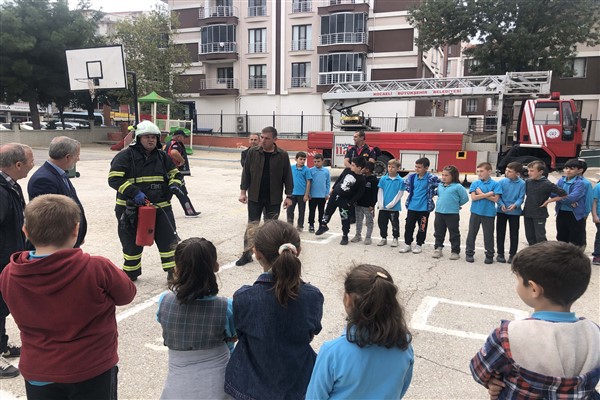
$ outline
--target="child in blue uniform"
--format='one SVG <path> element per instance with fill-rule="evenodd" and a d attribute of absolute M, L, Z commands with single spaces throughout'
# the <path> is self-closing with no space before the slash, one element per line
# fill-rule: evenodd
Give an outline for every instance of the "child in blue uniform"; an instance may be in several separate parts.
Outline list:
<path fill-rule="evenodd" d="M 398 289 L 388 271 L 378 266 L 364 264 L 353 268 L 346 277 L 344 284 L 344 294 L 343 301 L 347 315 L 347 322 L 346 332 L 339 338 L 322 344 L 306 394 L 306 399 L 399 399 L 403 397 L 411 383 L 414 360 L 414 354 L 411 342 L 411 336 L 404 317 L 404 311 L 397 299 Z"/>
<path fill-rule="evenodd" d="M 318 218 L 319 222 L 323 218 L 326 202 L 329 197 L 331 182 L 329 169 L 325 168 L 323 165 L 324 160 L 323 155 L 318 153 L 314 157 L 314 166 L 310 168 L 312 179 L 309 198 L 309 213 L 308 220 L 310 233 L 314 233 L 315 231 L 314 227 L 316 210 L 318 209 Z"/>
<path fill-rule="evenodd" d="M 520 218 L 522 211 L 521 207 L 524 202 L 525 194 L 525 181 L 519 177 L 523 167 L 521 163 L 517 162 L 511 162 L 506 167 L 504 179 L 500 180 L 499 184 L 502 189 L 502 193 L 499 198 L 497 203 L 496 226 L 497 254 L 496 261 L 503 263 L 507 262 L 505 257 L 504 246 L 506 231 L 507 222 L 510 230 L 510 243 L 508 263 L 511 263 L 513 258 L 517 252 L 519 237 Z"/>
<path fill-rule="evenodd" d="M 291 168 L 293 179 L 292 204 L 287 207 L 287 222 L 293 225 L 296 205 L 298 205 L 298 221 L 297 228 L 299 232 L 302 232 L 304 228 L 304 220 L 306 204 L 308 202 L 311 189 L 312 176 L 311 171 L 305 164 L 307 156 L 305 152 L 297 152 L 296 157 L 296 165 Z"/>
<path fill-rule="evenodd" d="M 382 238 L 377 246 L 383 246 L 387 244 L 387 229 L 388 221 L 390 221 L 392 226 L 392 233 L 393 239 L 390 247 L 397 247 L 399 234 L 399 216 L 401 209 L 401 199 L 406 187 L 403 179 L 397 174 L 400 167 L 400 161 L 393 159 L 388 162 L 388 173 L 381 178 L 379 182 L 378 199 L 378 206 L 379 210 L 378 219 L 378 225 L 380 230 L 380 234 Z"/>

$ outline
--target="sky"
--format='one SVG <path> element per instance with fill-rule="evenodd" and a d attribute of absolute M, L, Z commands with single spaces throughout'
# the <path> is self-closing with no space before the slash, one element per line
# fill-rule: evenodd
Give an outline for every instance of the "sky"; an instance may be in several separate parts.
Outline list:
<path fill-rule="evenodd" d="M 150 11 L 156 3 L 162 3 L 158 0 L 90 0 L 93 9 L 98 9 L 102 8 L 102 11 L 107 12 L 137 11 Z M 75 8 L 77 4 L 78 0 L 69 0 L 70 7 Z"/>

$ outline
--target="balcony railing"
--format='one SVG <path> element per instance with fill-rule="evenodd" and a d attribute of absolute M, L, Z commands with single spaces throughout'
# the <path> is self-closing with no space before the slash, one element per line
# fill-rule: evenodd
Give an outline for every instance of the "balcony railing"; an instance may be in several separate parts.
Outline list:
<path fill-rule="evenodd" d="M 297 1 L 292 4 L 292 13 L 312 12 L 312 1 Z"/>
<path fill-rule="evenodd" d="M 237 47 L 236 42 L 215 42 L 213 43 L 208 43 L 200 45 L 200 54 L 219 53 L 237 53 Z"/>
<path fill-rule="evenodd" d="M 219 78 L 215 79 L 206 79 L 200 80 L 200 90 L 215 89 L 239 89 L 239 80 L 232 78 Z"/>
<path fill-rule="evenodd" d="M 309 39 L 302 39 L 300 40 L 292 40 L 292 51 L 311 50 L 312 50 L 312 41 Z"/>
<path fill-rule="evenodd" d="M 248 46 L 248 53 L 266 53 L 267 51 L 267 44 L 262 42 L 259 42 L 255 43 L 249 43 Z"/>
<path fill-rule="evenodd" d="M 248 89 L 266 89 L 267 87 L 267 79 L 265 78 L 250 78 L 248 81 Z"/>
<path fill-rule="evenodd" d="M 366 44 L 367 37 L 366 33 L 362 32 L 341 32 L 343 33 L 325 34 L 319 36 L 319 45 L 349 44 Z"/>
<path fill-rule="evenodd" d="M 266 5 L 262 5 L 264 6 L 258 6 L 248 7 L 248 16 L 251 17 L 262 16 L 266 16 Z"/>
<path fill-rule="evenodd" d="M 291 80 L 291 87 L 294 88 L 298 88 L 311 87 L 311 82 L 310 77 L 292 77 Z"/>
<path fill-rule="evenodd" d="M 239 15 L 238 8 L 233 6 L 215 6 L 211 7 L 199 7 L 199 19 L 202 19 L 214 17 L 238 17 Z"/>
<path fill-rule="evenodd" d="M 343 4 L 358 4 L 367 3 L 370 1 L 366 0 L 320 0 L 319 6 L 323 7 L 326 6 L 336 5 Z"/>
<path fill-rule="evenodd" d="M 365 76 L 363 72 L 340 71 L 342 72 L 319 72 L 319 85 L 327 85 L 339 83 L 355 82 L 359 82 L 364 81 Z"/>

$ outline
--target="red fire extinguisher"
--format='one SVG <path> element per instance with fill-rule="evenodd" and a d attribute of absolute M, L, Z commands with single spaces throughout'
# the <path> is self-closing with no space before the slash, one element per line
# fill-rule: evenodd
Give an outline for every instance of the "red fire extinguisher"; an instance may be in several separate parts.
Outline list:
<path fill-rule="evenodd" d="M 155 229 L 156 215 L 156 208 L 148 202 L 147 204 L 142 206 L 138 207 L 138 216 L 136 236 L 136 245 L 141 246 L 151 246 L 154 242 Z"/>

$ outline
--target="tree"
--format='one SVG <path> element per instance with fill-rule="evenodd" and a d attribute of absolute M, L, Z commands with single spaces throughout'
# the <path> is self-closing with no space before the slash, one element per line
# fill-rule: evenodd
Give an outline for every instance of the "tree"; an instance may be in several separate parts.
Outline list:
<path fill-rule="evenodd" d="M 555 75 L 562 76 L 572 75 L 572 68 L 567 61 L 575 56 L 577 43 L 594 46 L 600 43 L 599 27 L 600 4 L 598 0 L 428 0 L 410 10 L 408 20 L 418 31 L 417 46 L 423 50 L 467 42 L 474 44 L 465 50 L 465 54 L 479 63 L 474 63 L 471 70 L 477 74 L 503 74 L 512 71 L 552 70 Z"/>
<path fill-rule="evenodd" d="M 109 41 L 115 44 L 122 44 L 125 54 L 127 71 L 134 71 L 137 75 L 138 94 L 142 96 L 154 91 L 167 98 L 173 98 L 178 91 L 177 82 L 173 77 L 182 73 L 189 67 L 189 56 L 184 46 L 177 45 L 173 42 L 174 32 L 178 26 L 178 20 L 176 16 L 169 13 L 165 6 L 158 6 L 154 10 L 130 20 L 119 21 L 115 27 L 115 34 L 109 37 Z M 124 102 L 131 101 L 131 97 L 124 93 L 119 101 Z"/>
<path fill-rule="evenodd" d="M 97 26 L 97 16 L 91 18 L 84 16 L 82 10 L 69 10 L 68 0 L 14 0 L 0 4 L 0 42 L 3 48 L 0 54 L 0 100 L 10 104 L 19 100 L 28 102 L 34 127 L 39 128 L 38 104 L 48 104 L 54 101 L 63 106 L 71 96 L 68 80 L 65 49 L 86 47 L 94 43 Z M 82 2 L 80 8 L 87 4 Z"/>

